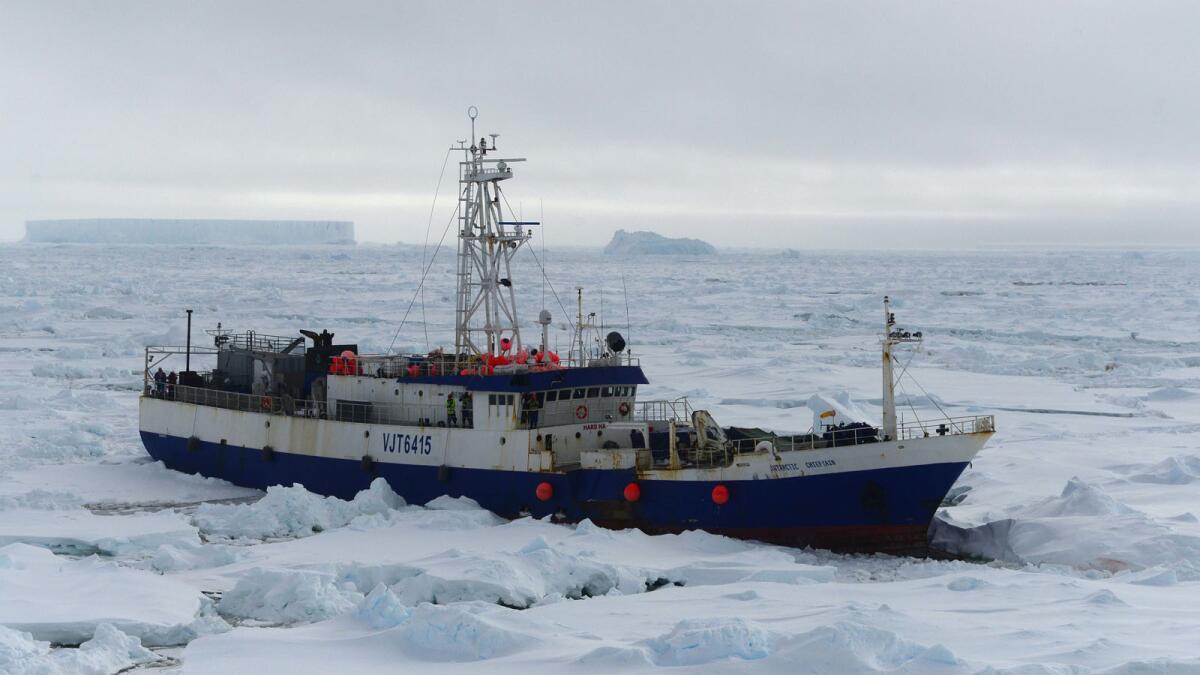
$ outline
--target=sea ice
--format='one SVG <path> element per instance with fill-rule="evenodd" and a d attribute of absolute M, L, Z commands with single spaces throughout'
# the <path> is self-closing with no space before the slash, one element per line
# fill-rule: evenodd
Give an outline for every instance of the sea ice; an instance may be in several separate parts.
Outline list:
<path fill-rule="evenodd" d="M 364 596 L 341 589 L 334 574 L 311 570 L 289 570 L 255 569 L 240 577 L 234 588 L 223 595 L 216 608 L 224 615 L 273 623 L 294 623 L 320 621 L 354 609 Z"/>
<path fill-rule="evenodd" d="M 940 514 L 935 542 L 1000 562 L 930 561 L 788 549 L 697 533 L 657 536 L 523 519 L 508 523 L 462 499 L 441 498 L 422 509 L 387 500 L 333 501 L 293 490 L 252 505 L 202 506 L 196 502 L 256 498 L 262 493 L 167 470 L 147 460 L 136 429 L 145 344 L 184 344 L 183 307 L 195 308 L 194 346 L 216 322 L 283 335 L 326 327 L 369 351 L 404 345 L 423 352 L 451 342 L 454 264 L 439 258 L 425 283 L 425 319 L 397 327 L 396 288 L 415 288 L 423 268 L 421 247 L 271 248 L 273 265 L 263 266 L 261 247 L 181 249 L 177 257 L 148 246 L 0 245 L 0 525 L 0 529 L 60 550 L 104 551 L 107 560 L 53 557 L 55 568 L 0 569 L 0 625 L 42 621 L 73 643 L 90 640 L 104 621 L 135 636 L 170 625 L 180 643 L 205 630 L 179 627 L 214 618 L 201 591 L 235 601 L 279 627 L 239 629 L 193 641 L 182 655 L 184 672 L 378 672 L 385 669 L 550 672 L 662 671 L 646 641 L 669 637 L 682 622 L 734 618 L 770 631 L 769 654 L 749 660 L 733 654 L 676 670 L 731 669 L 747 672 L 1195 672 L 1200 549 L 1198 448 L 1200 365 L 1195 336 L 1200 259 L 1195 251 L 1050 251 L 904 252 L 902 266 L 891 252 L 800 252 L 785 258 L 737 251 L 715 256 L 672 256 L 666 264 L 581 250 L 548 250 L 545 304 L 540 283 L 515 285 L 519 306 L 552 310 L 551 343 L 562 354 L 570 343 L 573 303 L 551 291 L 583 285 L 585 309 L 624 333 L 651 382 L 638 388 L 639 399 L 688 398 L 724 424 L 803 433 L 814 419 L 805 404 L 817 392 L 845 392 L 858 409 L 849 419 L 879 420 L 881 298 L 888 293 L 906 329 L 923 331 L 927 339 L 901 381 L 901 413 L 927 421 L 950 415 L 996 414 L 997 435 L 964 473 Z M 736 652 L 738 631 L 721 629 L 695 643 L 715 654 Z M 14 653 L 46 655 L 40 628 Z M 9 563 L 30 550 L 6 548 Z M 106 516 L 80 516 L 83 504 Z M 178 372 L 181 356 L 163 363 Z"/>
<path fill-rule="evenodd" d="M 302 537 L 351 524 L 357 518 L 365 516 L 385 515 L 404 506 L 404 500 L 394 493 L 383 478 L 376 478 L 368 489 L 361 492 L 350 502 L 331 497 L 323 497 L 305 490 L 302 485 L 269 487 L 264 498 L 251 504 L 205 504 L 198 508 L 192 520 L 206 535 L 224 537 L 262 539 L 274 537 Z"/>
<path fill-rule="evenodd" d="M 0 625 L 0 671 L 8 675 L 108 675 L 124 671 L 134 666 L 160 661 L 161 657 L 143 646 L 137 638 L 126 634 L 107 622 L 97 626 L 93 637 L 75 649 L 62 649 L 52 650 L 49 642 L 36 640 L 29 633 L 13 630 Z"/>
<path fill-rule="evenodd" d="M 133 554 L 155 549 L 164 544 L 188 544 L 199 543 L 198 530 L 182 516 L 170 510 L 148 513 L 136 513 L 121 517 L 97 515 L 81 508 L 52 510 L 19 508 L 0 511 L 0 546 L 17 542 L 41 546 L 56 552 L 83 555 L 97 553 L 109 556 Z"/>
<path fill-rule="evenodd" d="M 91 639 L 101 624 L 108 623 L 152 646 L 184 644 L 198 635 L 224 630 L 228 627 L 208 610 L 208 600 L 192 587 L 177 581 L 96 558 L 68 559 L 41 548 L 18 543 L 0 547 L 0 625 L 32 634 L 35 638 L 59 644 L 76 645 Z"/>
<path fill-rule="evenodd" d="M 815 394 L 807 400 L 806 405 L 813 413 L 813 420 L 812 429 L 818 431 L 823 429 L 825 425 L 849 424 L 862 422 L 871 423 L 868 415 L 853 401 L 849 392 L 842 391 L 832 395 Z"/>
<path fill-rule="evenodd" d="M 942 645 L 924 646 L 903 638 L 894 632 L 852 622 L 840 622 L 832 625 L 822 626 L 803 634 L 790 637 L 780 648 L 797 672 L 810 673 L 903 672 L 916 674 L 934 672 L 961 665 L 958 658 Z"/>
<path fill-rule="evenodd" d="M 645 642 L 655 663 L 668 666 L 695 665 L 735 658 L 748 660 L 764 658 L 770 654 L 772 637 L 766 628 L 756 623 L 739 618 L 724 618 L 720 619 L 689 619 L 680 622 L 668 633 Z"/>

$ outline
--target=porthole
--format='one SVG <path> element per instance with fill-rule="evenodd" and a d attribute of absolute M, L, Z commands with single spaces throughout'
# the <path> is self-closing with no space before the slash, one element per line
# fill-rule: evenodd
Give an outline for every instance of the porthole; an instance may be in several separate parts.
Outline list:
<path fill-rule="evenodd" d="M 581 434 L 580 432 L 576 432 L 575 434 L 575 438 L 579 439 L 581 438 Z"/>
<path fill-rule="evenodd" d="M 370 431 L 369 430 L 365 430 L 364 433 L 364 437 L 369 437 L 370 433 Z"/>
<path fill-rule="evenodd" d="M 506 439 L 505 437 L 501 437 L 500 442 L 501 445 L 503 445 L 506 443 Z"/>
<path fill-rule="evenodd" d="M 399 394 L 399 390 L 400 389 L 396 388 L 394 393 L 397 397 Z"/>

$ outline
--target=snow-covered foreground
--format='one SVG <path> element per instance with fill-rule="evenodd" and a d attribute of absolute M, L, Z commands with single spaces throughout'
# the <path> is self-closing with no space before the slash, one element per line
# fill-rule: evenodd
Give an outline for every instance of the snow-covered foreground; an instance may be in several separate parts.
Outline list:
<path fill-rule="evenodd" d="M 627 336 L 652 382 L 641 398 L 688 397 L 724 423 L 803 432 L 810 425 L 809 396 L 846 392 L 870 414 L 878 414 L 877 327 L 882 294 L 891 294 L 902 323 L 928 335 L 903 387 L 906 417 L 994 412 L 1000 431 L 960 481 L 931 535 L 964 561 L 842 556 L 742 542 L 700 533 L 658 537 L 530 520 L 504 521 L 464 500 L 442 499 L 425 507 L 407 506 L 381 481 L 351 502 L 322 498 L 295 486 L 262 493 L 167 470 L 146 458 L 137 435 L 136 407 L 143 344 L 184 341 L 183 308 L 196 309 L 196 340 L 215 323 L 279 334 L 326 327 L 369 352 L 388 349 L 419 277 L 421 250 L 405 247 L 231 249 L 18 245 L 0 251 L 0 673 L 181 669 L 188 673 L 438 671 L 600 672 L 710 669 L 770 672 L 1200 672 L 1200 313 L 1200 253 L 1148 251 L 905 253 L 891 266 L 882 254 L 748 254 L 615 260 L 592 252 L 549 252 L 548 307 L 561 322 L 576 284 L 589 289 L 588 304 Z M 447 342 L 453 329 L 452 260 L 441 258 L 394 346 L 422 350 Z M 530 320 L 543 305 L 541 280 L 530 259 L 520 301 Z"/>

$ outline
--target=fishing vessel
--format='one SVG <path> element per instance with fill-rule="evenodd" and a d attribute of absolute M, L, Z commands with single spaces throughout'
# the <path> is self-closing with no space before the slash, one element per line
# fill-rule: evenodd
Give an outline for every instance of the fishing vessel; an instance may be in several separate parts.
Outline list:
<path fill-rule="evenodd" d="M 496 136 L 477 138 L 472 107 L 470 140 L 459 143 L 456 327 L 453 348 L 417 354 L 366 354 L 326 330 L 279 336 L 218 328 L 207 331 L 212 344 L 192 346 L 190 321 L 186 346 L 147 346 L 139 432 L 149 454 L 170 468 L 256 488 L 299 483 L 314 492 L 349 499 L 380 476 L 410 504 L 423 504 L 442 495 L 465 496 L 503 517 L 535 516 L 661 533 L 699 529 L 735 537 L 850 552 L 926 553 L 929 522 L 958 477 L 994 432 L 993 416 L 952 417 L 903 423 L 897 419 L 894 368 L 897 347 L 923 341 L 922 333 L 902 330 L 883 297 L 881 424 L 847 418 L 836 408 L 821 414 L 808 434 L 781 434 L 718 424 L 707 411 L 693 409 L 687 400 L 640 401 L 637 388 L 649 381 L 617 331 L 589 337 L 580 294 L 570 350 L 560 357 L 549 343 L 550 312 L 542 308 L 534 325 L 521 323 L 513 281 L 513 258 L 539 224 L 507 215 L 501 186 L 524 159 L 498 157 Z M 177 380 L 164 381 L 162 364 L 185 362 Z"/>

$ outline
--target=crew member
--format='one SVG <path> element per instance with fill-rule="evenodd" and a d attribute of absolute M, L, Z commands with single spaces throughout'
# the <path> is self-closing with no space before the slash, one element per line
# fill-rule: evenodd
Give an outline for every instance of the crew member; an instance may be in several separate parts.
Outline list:
<path fill-rule="evenodd" d="M 177 374 L 172 370 L 167 377 L 167 398 L 174 400 L 175 396 L 175 386 L 178 380 Z"/>
<path fill-rule="evenodd" d="M 454 396 L 452 393 L 447 395 L 446 402 L 445 404 L 446 408 L 447 426 L 452 427 L 457 425 L 457 421 Z"/>
<path fill-rule="evenodd" d="M 463 392 L 459 397 L 461 401 L 462 417 L 462 424 L 464 428 L 473 428 L 473 395 L 468 392 Z"/>
<path fill-rule="evenodd" d="M 530 428 L 536 428 L 538 425 L 539 411 L 541 407 L 541 400 L 538 394 L 535 392 L 528 395 L 528 419 Z"/>
<path fill-rule="evenodd" d="M 160 398 L 164 397 L 165 385 L 167 378 L 166 374 L 160 366 L 153 376 L 155 383 L 155 395 Z"/>

